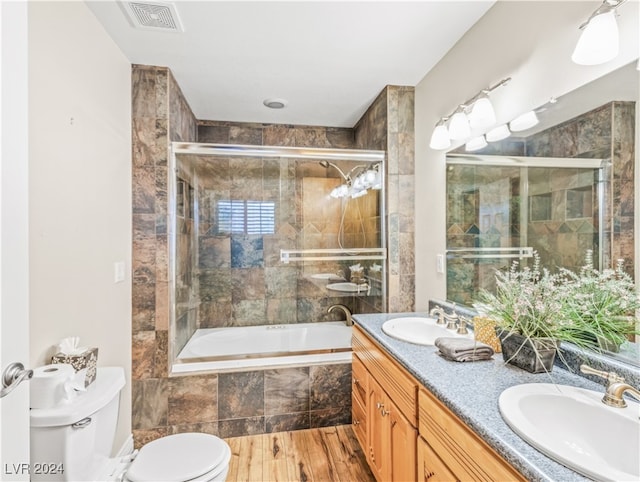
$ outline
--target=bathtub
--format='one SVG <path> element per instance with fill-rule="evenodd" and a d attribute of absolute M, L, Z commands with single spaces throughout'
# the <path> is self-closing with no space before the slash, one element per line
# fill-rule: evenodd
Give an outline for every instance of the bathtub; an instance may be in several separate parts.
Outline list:
<path fill-rule="evenodd" d="M 351 362 L 351 328 L 341 322 L 304 323 L 260 326 L 198 329 L 187 343 L 173 364 L 172 373 L 182 373 L 198 371 L 252 369 L 262 369 L 271 367 L 294 366 Z"/>

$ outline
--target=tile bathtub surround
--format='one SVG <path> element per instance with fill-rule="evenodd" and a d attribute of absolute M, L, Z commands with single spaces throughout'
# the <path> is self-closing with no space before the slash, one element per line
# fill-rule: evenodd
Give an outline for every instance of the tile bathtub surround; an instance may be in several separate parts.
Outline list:
<path fill-rule="evenodd" d="M 350 423 L 350 396 L 345 401 L 335 396 L 335 406 L 325 406 L 320 390 L 312 392 L 312 378 L 315 368 L 309 367 L 309 410 L 275 413 L 269 404 L 264 406 L 262 415 L 256 414 L 242 418 L 221 419 L 212 412 L 220 409 L 219 383 L 224 374 L 197 375 L 168 378 L 168 332 L 169 328 L 167 214 L 167 153 L 170 141 L 346 148 L 378 148 L 377 140 L 384 138 L 381 149 L 393 148 L 389 158 L 393 165 L 386 174 L 394 177 L 394 200 L 402 204 L 383 222 L 394 222 L 396 234 L 388 240 L 389 246 L 394 246 L 394 299 L 412 305 L 414 272 L 410 242 L 412 237 L 413 141 L 413 88 L 390 87 L 381 94 L 383 105 L 375 102 L 367 116 L 376 119 L 375 124 L 365 120 L 352 129 L 342 128 L 241 123 L 196 120 L 169 69 L 161 67 L 134 65 L 132 69 L 133 209 L 132 365 L 133 427 L 136 447 L 167 434 L 196 430 L 212 433 L 253 433 L 280 429 Z M 233 305 L 234 286 L 231 275 L 232 241 L 203 236 L 197 245 L 184 246 L 190 254 L 200 249 L 226 253 L 222 257 L 204 256 L 199 259 L 200 267 L 207 273 L 198 281 L 217 288 L 201 300 L 200 311 L 208 319 L 229 320 L 235 312 L 255 314 L 256 310 L 283 316 L 295 310 L 311 313 L 327 309 L 319 301 L 269 297 L 278 283 L 291 283 L 291 273 L 275 267 L 281 245 L 275 240 L 262 243 L 266 302 L 259 306 L 260 298 Z M 256 259 L 246 255 L 260 250 L 259 245 L 251 245 L 247 252 L 243 240 L 237 239 L 235 263 L 248 266 L 239 269 L 255 270 Z M 194 325 L 195 310 L 188 307 L 182 313 L 176 336 L 186 341 Z M 186 407 L 208 404 L 202 418 L 184 419 L 179 413 L 184 403 Z M 243 183 L 232 177 L 227 184 L 213 188 L 219 190 L 243 189 Z M 252 284 L 253 296 L 259 295 L 254 274 L 247 273 L 247 278 L 236 278 L 235 284 L 247 279 Z M 194 228 L 187 214 L 179 232 L 187 235 Z M 369 136 L 369 145 L 356 144 L 356 135 L 362 140 Z M 292 230 L 283 229 L 281 236 L 296 236 Z M 269 172 L 275 166 L 265 163 L 262 171 Z M 296 205 L 292 202 L 290 216 L 295 216 Z M 183 273 L 186 282 L 192 274 L 186 269 Z M 174 381 L 180 379 L 189 380 L 195 377 L 195 383 Z M 266 183 L 263 187 L 266 194 L 273 187 Z M 195 417 L 198 413 L 190 407 L 189 412 Z M 221 259 L 228 259 L 228 264 L 219 264 Z M 297 289 L 310 289 L 305 283 Z M 380 229 L 371 220 L 372 229 Z M 218 397 L 213 404 L 214 390 Z M 335 302 L 347 301 L 338 297 Z"/>
<path fill-rule="evenodd" d="M 163 434 L 200 430 L 224 437 L 231 437 L 347 424 L 351 422 L 351 363 L 333 365 L 301 367 L 208 375 L 195 375 L 162 379 L 146 379 L 137 384 L 134 393 L 134 431 L 137 446 Z"/>

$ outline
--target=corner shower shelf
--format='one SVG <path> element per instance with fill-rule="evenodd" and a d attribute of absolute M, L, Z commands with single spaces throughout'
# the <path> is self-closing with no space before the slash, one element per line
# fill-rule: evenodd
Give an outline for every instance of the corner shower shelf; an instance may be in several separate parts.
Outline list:
<path fill-rule="evenodd" d="M 346 248 L 344 249 L 315 249 L 293 250 L 280 250 L 280 258 L 281 262 L 285 263 L 301 261 L 335 261 L 376 260 L 385 260 L 387 257 L 386 248 Z"/>

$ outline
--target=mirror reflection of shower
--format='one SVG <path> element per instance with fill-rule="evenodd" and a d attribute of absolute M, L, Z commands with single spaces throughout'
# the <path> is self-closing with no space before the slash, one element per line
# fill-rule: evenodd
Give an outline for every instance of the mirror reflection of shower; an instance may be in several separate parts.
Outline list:
<path fill-rule="evenodd" d="M 382 189 L 381 163 L 377 163 L 373 165 L 365 164 L 360 164 L 353 167 L 346 173 L 336 164 L 323 159 L 319 164 L 326 169 L 333 168 L 339 173 L 344 182 L 338 186 L 333 188 L 330 193 L 331 198 L 343 200 L 342 207 L 340 226 L 338 234 L 338 244 L 341 249 L 345 249 L 345 220 L 347 217 L 347 210 L 350 206 L 349 201 L 358 199 L 368 194 L 371 190 L 378 191 Z M 351 205 L 355 212 L 354 218 L 359 221 L 360 232 L 361 236 L 359 246 L 348 246 L 351 247 L 372 247 L 367 244 L 367 239 L 365 223 L 365 218 L 363 214 L 362 203 L 354 200 Z"/>
<path fill-rule="evenodd" d="M 604 234 L 610 221 L 603 203 L 606 196 L 604 180 L 608 178 L 609 163 L 598 159 L 575 159 L 454 155 L 449 154 L 447 160 L 447 299 L 469 306 L 473 303 L 480 289 L 495 290 L 495 270 L 508 270 L 514 260 L 526 267 L 531 260 L 532 252 L 537 251 L 543 265 L 553 272 L 561 266 L 578 272 L 588 250 L 593 252 L 596 268 L 603 266 L 603 255 L 609 250 L 609 241 Z"/>

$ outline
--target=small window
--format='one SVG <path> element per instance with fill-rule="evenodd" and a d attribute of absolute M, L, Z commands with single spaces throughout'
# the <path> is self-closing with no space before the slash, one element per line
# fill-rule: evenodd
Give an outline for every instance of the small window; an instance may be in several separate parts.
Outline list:
<path fill-rule="evenodd" d="M 271 201 L 229 200 L 222 200 L 217 202 L 217 219 L 216 234 L 273 234 L 275 223 L 275 203 Z"/>

